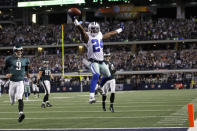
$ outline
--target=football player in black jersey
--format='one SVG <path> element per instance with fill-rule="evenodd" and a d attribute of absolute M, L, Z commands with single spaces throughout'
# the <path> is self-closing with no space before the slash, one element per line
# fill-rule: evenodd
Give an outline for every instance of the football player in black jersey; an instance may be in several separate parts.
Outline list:
<path fill-rule="evenodd" d="M 108 91 L 109 89 L 111 90 L 110 101 L 110 108 L 109 108 L 111 112 L 114 112 L 114 108 L 113 105 L 115 97 L 115 89 L 116 85 L 115 76 L 116 69 L 115 71 L 114 65 L 110 60 L 111 56 L 109 52 L 105 54 L 104 53 L 105 60 L 106 61 L 104 61 L 109 68 L 110 69 L 111 77 L 109 77 L 109 78 L 104 81 L 106 82 L 101 82 L 102 94 L 102 105 L 103 111 L 106 111 L 105 103 L 107 96 Z"/>
<path fill-rule="evenodd" d="M 49 102 L 49 98 L 51 87 L 50 80 L 53 80 L 54 79 L 52 73 L 51 74 L 51 69 L 49 67 L 49 61 L 43 61 L 43 67 L 41 67 L 39 68 L 39 72 L 37 78 L 37 85 L 39 81 L 41 82 L 42 86 L 43 86 L 45 91 L 45 95 L 43 99 L 43 101 L 41 105 L 41 108 L 49 107 L 53 107 L 52 106 Z"/>

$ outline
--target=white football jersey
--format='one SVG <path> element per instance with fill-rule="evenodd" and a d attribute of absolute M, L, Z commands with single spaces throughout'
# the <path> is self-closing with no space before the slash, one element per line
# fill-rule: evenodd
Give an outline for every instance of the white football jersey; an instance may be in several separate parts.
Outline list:
<path fill-rule="evenodd" d="M 28 79 L 24 80 L 24 84 L 25 86 L 29 86 L 30 84 L 30 80 L 27 78 Z"/>
<path fill-rule="evenodd" d="M 88 36 L 89 36 L 89 40 L 86 47 L 88 51 L 87 54 L 89 60 L 91 58 L 98 61 L 102 61 L 104 60 L 103 51 L 103 42 L 102 40 L 103 36 L 101 32 L 99 32 L 97 36 L 93 37 L 91 36 L 90 32 L 87 32 Z"/>

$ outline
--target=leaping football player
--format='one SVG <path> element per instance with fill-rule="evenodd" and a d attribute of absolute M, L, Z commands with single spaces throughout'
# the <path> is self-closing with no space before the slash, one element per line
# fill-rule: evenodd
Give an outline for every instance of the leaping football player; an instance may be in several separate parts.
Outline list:
<path fill-rule="evenodd" d="M 18 122 L 22 122 L 25 117 L 25 115 L 23 111 L 24 104 L 23 102 L 24 86 L 24 82 L 25 73 L 29 79 L 30 78 L 29 69 L 29 65 L 30 63 L 28 58 L 26 58 L 22 57 L 23 50 L 22 46 L 16 45 L 18 46 L 14 46 L 13 50 L 15 55 L 6 57 L 5 62 L 5 69 L 6 77 L 10 79 L 9 87 L 9 91 L 10 103 L 13 105 L 15 101 L 15 97 L 18 101 L 18 107 L 19 113 Z"/>
<path fill-rule="evenodd" d="M 45 97 L 44 95 L 43 101 L 41 105 L 41 108 L 49 107 L 53 107 L 52 106 L 49 102 L 49 98 L 51 87 L 50 80 L 53 80 L 54 79 L 52 73 L 51 74 L 51 69 L 49 67 L 49 61 L 43 61 L 43 67 L 41 67 L 39 68 L 39 72 L 37 78 L 37 86 L 40 80 L 41 84 L 43 87 L 45 91 Z"/>
<path fill-rule="evenodd" d="M 89 103 L 91 104 L 96 102 L 95 95 L 95 91 L 96 85 L 99 79 L 99 76 L 102 75 L 104 76 L 104 79 L 110 77 L 111 75 L 108 66 L 102 61 L 104 61 L 103 50 L 104 46 L 103 45 L 103 39 L 107 39 L 114 35 L 121 33 L 123 30 L 124 29 L 120 28 L 114 31 L 109 32 L 103 35 L 100 30 L 100 27 L 98 23 L 96 22 L 91 22 L 88 26 L 88 32 L 86 32 L 84 28 L 80 24 L 74 15 L 69 14 L 74 22 L 75 25 L 80 32 L 82 36 L 83 41 L 86 43 L 86 47 L 88 51 L 87 53 L 88 59 L 91 62 L 90 67 L 92 74 L 93 75 L 91 80 L 89 94 Z M 102 84 L 102 79 L 101 82 Z"/>

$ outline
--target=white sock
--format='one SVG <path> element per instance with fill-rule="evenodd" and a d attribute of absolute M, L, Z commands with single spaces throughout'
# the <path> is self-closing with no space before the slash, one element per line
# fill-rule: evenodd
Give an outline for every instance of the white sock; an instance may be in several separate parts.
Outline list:
<path fill-rule="evenodd" d="M 19 114 L 25 114 L 23 112 L 19 112 Z"/>
<path fill-rule="evenodd" d="M 95 93 L 90 93 L 90 98 L 94 98 L 95 97 Z"/>

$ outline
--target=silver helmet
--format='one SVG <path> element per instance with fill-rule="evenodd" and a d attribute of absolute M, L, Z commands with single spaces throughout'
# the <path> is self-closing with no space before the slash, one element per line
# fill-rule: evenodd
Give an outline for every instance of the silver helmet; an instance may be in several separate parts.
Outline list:
<path fill-rule="evenodd" d="M 92 37 L 93 37 L 97 36 L 100 31 L 100 25 L 96 22 L 91 22 L 88 26 L 88 33 L 89 31 Z"/>

